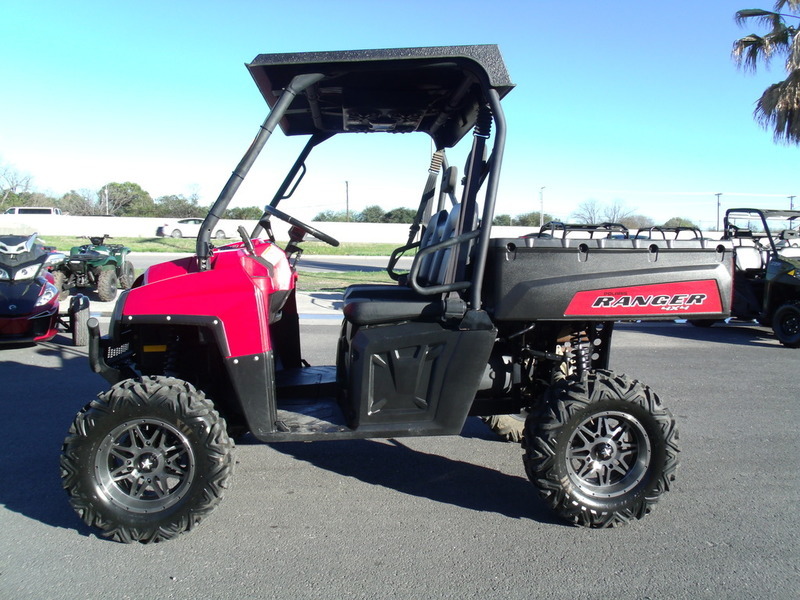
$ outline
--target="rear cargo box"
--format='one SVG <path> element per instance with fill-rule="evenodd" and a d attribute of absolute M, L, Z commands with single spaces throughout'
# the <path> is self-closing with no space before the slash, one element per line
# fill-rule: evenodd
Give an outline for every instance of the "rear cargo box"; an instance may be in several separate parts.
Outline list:
<path fill-rule="evenodd" d="M 724 318 L 731 315 L 733 253 L 731 243 L 712 240 L 576 239 L 531 238 L 491 239 L 484 283 L 485 308 L 498 320 L 528 321 L 533 320 L 611 320 L 622 319 L 667 320 L 682 318 Z"/>

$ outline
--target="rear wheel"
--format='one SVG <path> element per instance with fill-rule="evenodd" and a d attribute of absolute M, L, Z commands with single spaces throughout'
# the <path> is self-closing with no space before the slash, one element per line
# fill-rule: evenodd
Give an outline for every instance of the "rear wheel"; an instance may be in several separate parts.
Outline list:
<path fill-rule="evenodd" d="M 554 511 L 570 523 L 591 527 L 610 527 L 645 516 L 663 493 L 669 489 L 678 464 L 678 434 L 673 417 L 661 404 L 657 395 L 641 383 L 606 371 L 583 373 L 580 379 L 570 378 L 556 384 L 548 390 L 544 401 L 527 419 L 523 443 L 525 468 L 529 478 L 539 489 L 541 495 Z"/>
<path fill-rule="evenodd" d="M 119 283 L 123 289 L 130 289 L 134 283 L 135 277 L 135 270 L 131 262 L 127 260 L 124 260 L 122 265 L 121 272 L 119 279 Z"/>
<path fill-rule="evenodd" d="M 778 340 L 785 346 L 793 348 L 800 348 L 800 302 L 794 301 L 785 304 L 779 307 L 775 312 L 772 319 L 772 325 L 774 333 Z"/>
<path fill-rule="evenodd" d="M 193 527 L 219 503 L 233 468 L 232 444 L 225 430 L 225 423 L 214 409 L 210 400 L 188 383 L 172 378 L 151 377 L 141 380 L 128 380 L 121 382 L 87 406 L 77 415 L 65 441 L 61 458 L 62 482 L 69 495 L 72 506 L 88 525 L 99 528 L 105 536 L 121 542 L 157 542 L 172 538 Z"/>
<path fill-rule="evenodd" d="M 506 414 L 481 417 L 481 419 L 490 429 L 504 440 L 510 442 L 520 442 L 522 441 L 527 411 L 519 414 Z"/>

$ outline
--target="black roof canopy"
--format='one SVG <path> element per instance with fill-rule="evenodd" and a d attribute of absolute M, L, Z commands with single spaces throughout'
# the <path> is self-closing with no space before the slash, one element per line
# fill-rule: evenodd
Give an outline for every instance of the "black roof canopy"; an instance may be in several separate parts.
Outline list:
<path fill-rule="evenodd" d="M 487 92 L 494 88 L 502 99 L 513 87 L 497 45 L 461 46 L 273 54 L 262 54 L 246 65 L 267 103 L 272 107 L 295 76 L 318 73 L 325 77 L 296 97 L 281 122 L 281 128 L 286 135 L 308 135 L 316 133 L 385 132 L 403 133 L 417 131 L 429 133 L 440 148 L 454 146 L 475 124 L 479 107 L 487 102 Z"/>
<path fill-rule="evenodd" d="M 794 210 L 768 209 L 750 208 L 731 208 L 726 210 L 726 215 L 736 218 L 744 218 L 748 216 L 755 216 L 760 217 L 762 216 L 766 219 L 770 219 L 793 220 L 800 219 L 800 211 Z"/>

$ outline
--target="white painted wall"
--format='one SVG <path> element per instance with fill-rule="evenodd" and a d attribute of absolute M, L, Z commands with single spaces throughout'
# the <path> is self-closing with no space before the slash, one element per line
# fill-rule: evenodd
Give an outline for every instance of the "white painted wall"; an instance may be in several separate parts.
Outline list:
<path fill-rule="evenodd" d="M 95 216 L 90 217 L 47 215 L 10 215 L 0 214 L 0 234 L 28 234 L 36 232 L 42 235 L 85 237 L 91 235 L 101 235 L 106 234 L 112 237 L 124 237 L 151 238 L 156 236 L 156 230 L 165 219 L 157 218 L 113 217 Z M 409 230 L 409 224 L 331 223 L 313 222 L 308 224 L 333 237 L 342 242 L 389 243 L 400 245 L 406 242 Z M 498 226 L 493 228 L 492 237 L 517 237 L 531 232 L 535 228 Z M 238 225 L 244 225 L 248 232 L 254 228 L 256 221 L 222 220 L 220 224 L 230 236 L 235 236 Z M 279 239 L 288 239 L 286 232 L 288 228 L 281 222 L 273 218 L 275 233 Z"/>

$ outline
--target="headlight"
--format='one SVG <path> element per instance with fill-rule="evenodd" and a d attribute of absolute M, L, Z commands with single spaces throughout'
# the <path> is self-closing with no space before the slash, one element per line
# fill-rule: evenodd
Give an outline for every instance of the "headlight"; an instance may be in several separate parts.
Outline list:
<path fill-rule="evenodd" d="M 18 281 L 21 280 L 33 279 L 37 273 L 40 266 L 37 264 L 24 267 L 16 271 L 14 275 L 14 280 Z"/>
<path fill-rule="evenodd" d="M 45 266 L 51 266 L 60 264 L 66 260 L 66 256 L 64 253 L 56 252 L 52 252 L 46 259 Z"/>
<path fill-rule="evenodd" d="M 45 285 L 42 292 L 38 298 L 35 305 L 38 306 L 42 306 L 48 304 L 52 299 L 58 295 L 58 289 L 52 284 L 48 282 Z"/>
<path fill-rule="evenodd" d="M 0 268 L 0 280 L 10 280 L 10 276 L 8 272 L 4 269 Z"/>

